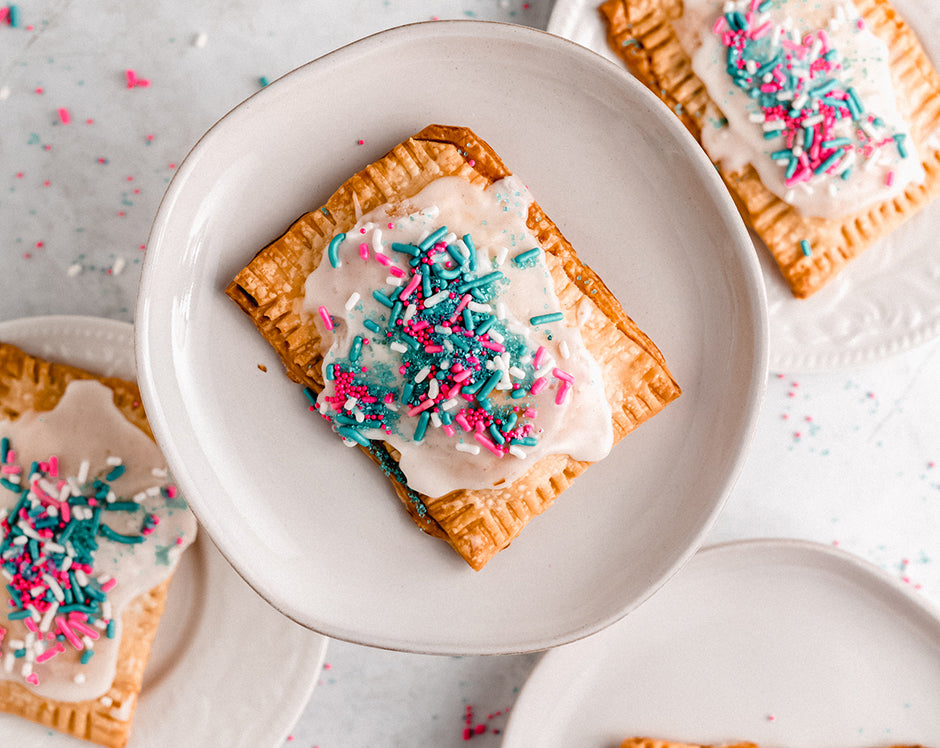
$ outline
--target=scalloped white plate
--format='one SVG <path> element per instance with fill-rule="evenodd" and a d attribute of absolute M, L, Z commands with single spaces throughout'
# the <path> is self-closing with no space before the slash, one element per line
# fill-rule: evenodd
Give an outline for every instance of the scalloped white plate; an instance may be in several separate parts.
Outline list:
<path fill-rule="evenodd" d="M 940 613 L 907 587 L 867 562 L 835 548 L 803 541 L 753 539 L 705 548 L 639 610 L 594 637 L 548 652 L 534 670 L 512 710 L 502 748 L 590 746 L 616 748 L 625 737 L 644 736 L 709 745 L 751 741 L 767 747 L 820 748 L 869 748 L 905 744 L 937 745 L 940 733 Z"/>
<path fill-rule="evenodd" d="M 450 21 L 400 27 L 369 37 L 301 67 L 249 98 L 206 134 L 179 168 L 156 217 L 143 270 L 137 316 L 138 352 L 143 397 L 159 442 L 200 521 L 239 572 L 276 607 L 306 626 L 332 637 L 397 650 L 456 654 L 518 652 L 546 648 L 596 632 L 639 604 L 690 557 L 712 523 L 740 470 L 766 384 L 766 309 L 759 267 L 732 203 L 691 138 L 632 77 L 582 47 L 543 32 L 497 23 Z M 432 121 L 472 126 L 528 184 L 539 203 L 663 351 L 685 394 L 594 466 L 480 573 L 475 573 L 444 543 L 418 532 L 382 474 L 359 450 L 349 450 L 307 409 L 307 401 L 246 316 L 222 292 L 238 270 L 303 212 L 318 207 L 350 175 Z"/>
<path fill-rule="evenodd" d="M 281 746 L 312 693 L 325 655 L 327 640 L 294 624 L 268 605 L 234 571 L 202 532 L 183 556 L 175 573 L 143 683 L 128 748 L 201 748 L 211 745 Z M 0 322 L 0 341 L 12 343 L 37 356 L 75 365 L 105 376 L 136 379 L 132 325 L 115 320 L 75 316 L 46 316 Z M 90 744 L 8 715 L 0 714 L 0 743 L 35 748 L 81 748 Z"/>
<path fill-rule="evenodd" d="M 770 368 L 775 371 L 790 372 L 835 369 L 872 363 L 913 347 L 940 334 L 940 199 L 935 201 L 890 236 L 870 248 L 853 262 L 826 288 L 804 301 L 793 298 L 760 239 L 752 235 L 764 274 L 770 314 Z M 605 28 L 597 11 L 599 0 L 557 0 L 547 30 L 581 44 L 622 65 L 609 49 Z M 893 0 L 893 4 L 919 35 L 935 67 L 940 67 L 940 4 L 932 0 Z"/>

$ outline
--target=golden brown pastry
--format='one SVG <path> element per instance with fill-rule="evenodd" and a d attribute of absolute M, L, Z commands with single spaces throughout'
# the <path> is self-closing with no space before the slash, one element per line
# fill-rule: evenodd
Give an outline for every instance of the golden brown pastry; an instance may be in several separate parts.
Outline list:
<path fill-rule="evenodd" d="M 809 297 L 835 277 L 849 261 L 923 208 L 940 190 L 940 78 L 910 27 L 886 0 L 859 0 L 826 5 L 804 0 L 738 0 L 726 14 L 722 2 L 701 0 L 606 0 L 599 8 L 607 29 L 609 44 L 631 71 L 674 111 L 713 160 L 745 220 L 764 241 L 796 298 Z"/>
<path fill-rule="evenodd" d="M 591 383 L 598 395 L 585 418 L 611 445 L 659 411 L 681 393 L 657 348 L 625 312 L 601 279 L 583 263 L 555 225 L 520 186 L 492 148 L 466 128 L 431 125 L 343 183 L 323 207 L 305 215 L 253 258 L 226 289 L 280 356 L 291 379 L 307 387 L 320 412 L 349 443 L 358 442 L 387 473 L 404 505 L 422 530 L 448 541 L 473 569 L 480 569 L 514 538 L 531 518 L 545 510 L 592 461 L 561 452 L 530 459 L 535 446 L 533 387 L 563 407 Z M 362 407 L 375 424 L 397 423 L 401 436 L 382 424 L 364 439 L 352 417 L 357 411 L 360 356 L 376 355 L 387 346 L 403 358 L 377 365 L 415 373 L 409 388 L 384 387 L 379 376 L 370 382 L 373 405 Z M 493 202 L 514 221 L 512 234 L 496 232 L 497 221 L 475 220 L 473 235 L 438 225 L 448 215 L 459 223 Z M 537 341 L 527 353 L 517 324 L 499 315 L 503 298 L 524 306 L 528 282 L 539 305 L 523 315 Z M 417 224 L 425 229 L 411 244 L 392 238 Z M 457 451 L 413 450 L 451 438 Z M 557 295 L 556 309 L 542 315 L 542 293 Z M 478 451 L 493 464 L 477 469 L 466 455 Z M 578 366 L 599 376 L 559 379 Z M 505 298 L 488 289 L 506 284 L 511 289 Z M 551 419 L 554 406 L 547 402 L 539 415 Z M 351 327 L 361 321 L 365 326 L 355 338 Z M 503 479 L 487 470 L 509 470 Z M 324 350 L 329 357 L 324 380 Z M 553 354 L 555 367 L 545 369 Z"/>
<path fill-rule="evenodd" d="M 126 745 L 152 642 L 162 615 L 174 562 L 195 536 L 195 521 L 166 481 L 165 467 L 152 438 L 136 384 L 116 378 L 101 378 L 78 368 L 37 358 L 14 346 L 0 343 L 0 552 L 0 565 L 8 587 L 0 592 L 0 711 L 22 717 L 69 735 L 116 748 Z"/>

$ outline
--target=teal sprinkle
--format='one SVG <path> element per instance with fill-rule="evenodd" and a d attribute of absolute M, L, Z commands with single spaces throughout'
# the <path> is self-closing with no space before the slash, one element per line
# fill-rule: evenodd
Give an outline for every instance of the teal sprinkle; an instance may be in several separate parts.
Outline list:
<path fill-rule="evenodd" d="M 492 373 L 485 381 L 483 385 L 479 389 L 476 394 L 477 399 L 487 398 L 502 378 L 502 372 L 497 370 Z"/>
<path fill-rule="evenodd" d="M 85 649 L 80 657 L 80 663 L 85 666 L 90 661 L 94 654 L 94 650 Z"/>
<path fill-rule="evenodd" d="M 827 149 L 832 149 L 841 147 L 851 145 L 852 141 L 848 138 L 843 137 L 841 138 L 837 138 L 831 139 L 822 143 L 822 148 Z"/>
<path fill-rule="evenodd" d="M 119 478 L 125 473 L 126 467 L 122 464 L 121 464 L 113 467 L 113 468 L 105 477 L 105 481 L 111 482 Z"/>
<path fill-rule="evenodd" d="M 15 28 L 19 26 L 19 10 L 18 6 L 14 5 L 10 5 L 8 8 L 8 15 L 7 17 L 8 23 L 11 27 Z"/>
<path fill-rule="evenodd" d="M 136 544 L 144 542 L 144 536 L 135 536 L 125 535 L 118 533 L 105 524 L 100 524 L 98 530 L 98 534 L 102 535 L 112 541 L 124 544 Z"/>
<path fill-rule="evenodd" d="M 421 252 L 425 252 L 432 247 L 449 232 L 447 226 L 441 226 L 433 232 L 420 243 L 418 247 Z"/>
<path fill-rule="evenodd" d="M 775 161 L 777 160 L 788 159 L 792 156 L 792 152 L 788 149 L 782 149 L 771 153 L 771 159 Z"/>
<path fill-rule="evenodd" d="M 348 426 L 339 426 L 336 430 L 341 437 L 350 439 L 366 447 L 370 446 L 370 441 L 356 429 Z"/>
<path fill-rule="evenodd" d="M 468 308 L 464 308 L 462 315 L 463 324 L 466 329 L 471 332 L 474 332 L 474 326 L 472 312 Z"/>
<path fill-rule="evenodd" d="M 470 233 L 467 234 L 463 235 L 462 240 L 469 250 L 469 267 L 471 271 L 475 271 L 477 266 L 476 249 Z"/>
<path fill-rule="evenodd" d="M 419 442 L 423 440 L 426 433 L 427 427 L 430 420 L 430 413 L 426 410 L 420 414 L 417 425 L 415 429 L 413 437 L 414 441 Z"/>
<path fill-rule="evenodd" d="M 411 244 L 394 242 L 391 246 L 394 251 L 408 255 L 412 257 L 418 257 L 420 253 L 419 248 Z"/>
<path fill-rule="evenodd" d="M 831 167 L 842 157 L 842 153 L 840 151 L 836 151 L 814 169 L 814 174 L 820 174 L 826 171 Z"/>
<path fill-rule="evenodd" d="M 459 248 L 452 244 L 447 246 L 447 252 L 458 265 L 461 266 L 465 263 L 467 259 L 459 249 Z"/>
<path fill-rule="evenodd" d="M 403 309 L 403 303 L 399 300 L 394 300 L 389 321 L 389 327 L 394 326 L 396 322 L 400 319 Z"/>
<path fill-rule="evenodd" d="M 495 442 L 500 445 L 504 444 L 506 440 L 500 431 L 498 426 L 494 423 L 489 427 L 489 432 Z"/>
<path fill-rule="evenodd" d="M 501 271 L 494 271 L 487 274 L 465 282 L 457 286 L 457 293 L 464 293 L 471 289 L 489 285 L 505 277 Z"/>
<path fill-rule="evenodd" d="M 6 463 L 10 443 L 8 437 L 3 437 L 0 441 L 0 462 Z"/>
<path fill-rule="evenodd" d="M 412 397 L 414 393 L 415 384 L 411 381 L 407 381 L 403 386 L 401 396 L 401 400 L 404 404 L 408 405 L 412 405 Z"/>
<path fill-rule="evenodd" d="M 790 179 L 795 173 L 799 165 L 799 160 L 796 156 L 791 156 L 785 175 L 785 179 Z"/>
<path fill-rule="evenodd" d="M 106 629 L 106 638 L 113 639 L 115 635 L 115 623 L 114 619 L 110 619 L 108 623 Z"/>
<path fill-rule="evenodd" d="M 510 443 L 514 445 L 527 446 L 536 446 L 538 442 L 535 437 L 519 437 L 511 440 Z"/>
<path fill-rule="evenodd" d="M 338 255 L 338 247 L 346 238 L 346 233 L 339 233 L 332 238 L 328 246 L 328 257 L 332 267 L 336 268 L 340 266 L 340 263 Z"/>
<path fill-rule="evenodd" d="M 840 174 L 840 178 L 845 181 L 849 179 L 853 170 L 853 166 L 849 166 Z"/>
<path fill-rule="evenodd" d="M 512 391 L 510 395 L 511 399 L 520 399 L 524 398 L 527 394 L 526 390 L 522 388 L 517 388 Z"/>
<path fill-rule="evenodd" d="M 504 420 L 503 426 L 503 430 L 507 432 L 511 431 L 515 426 L 518 416 L 516 412 L 512 411 Z"/>
<path fill-rule="evenodd" d="M 263 87 L 265 87 L 270 84 L 269 83 L 269 79 L 265 76 L 261 76 L 258 80 L 259 84 Z"/>
<path fill-rule="evenodd" d="M 811 246 L 809 241 L 804 239 L 800 241 L 800 246 L 802 253 L 806 256 L 811 256 L 812 252 Z"/>
<path fill-rule="evenodd" d="M 0 478 L 0 485 L 1 485 L 11 491 L 18 492 L 21 490 L 21 487 L 6 478 Z"/>
<path fill-rule="evenodd" d="M 487 333 L 496 321 L 496 317 L 492 315 L 487 315 L 475 328 L 476 335 L 481 336 Z"/>
<path fill-rule="evenodd" d="M 368 319 L 363 322 L 364 326 L 372 332 L 376 334 L 381 333 L 381 327 L 371 319 Z"/>
<path fill-rule="evenodd" d="M 382 304 L 390 309 L 393 308 L 394 305 L 391 299 L 384 293 L 377 289 L 372 292 L 374 298 Z"/>
<path fill-rule="evenodd" d="M 811 148 L 814 140 L 815 134 L 814 128 L 808 126 L 803 128 L 804 134 L 804 148 Z"/>
<path fill-rule="evenodd" d="M 530 318 L 530 324 L 535 326 L 557 322 L 563 320 L 564 316 L 562 312 L 557 312 L 541 315 L 537 315 Z"/>
<path fill-rule="evenodd" d="M 24 610 L 20 610 L 9 612 L 7 616 L 9 620 L 21 620 L 27 618 L 31 616 L 31 612 L 25 608 Z"/>
<path fill-rule="evenodd" d="M 361 353 L 363 338 L 357 335 L 354 339 L 351 348 L 349 356 L 350 360 L 354 363 L 358 361 Z"/>
<path fill-rule="evenodd" d="M 541 251 L 540 247 L 534 247 L 534 248 L 524 251 L 516 255 L 512 259 L 513 263 L 520 267 L 524 266 L 531 261 L 535 260 L 539 255 Z"/>
<path fill-rule="evenodd" d="M 905 143 L 906 139 L 906 135 L 903 133 L 898 133 L 893 136 L 897 149 L 901 158 L 908 158 L 908 150 Z"/>

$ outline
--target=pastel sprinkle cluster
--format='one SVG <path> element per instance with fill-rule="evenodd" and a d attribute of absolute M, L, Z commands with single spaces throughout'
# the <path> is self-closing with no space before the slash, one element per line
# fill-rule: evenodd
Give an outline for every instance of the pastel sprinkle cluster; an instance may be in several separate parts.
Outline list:
<path fill-rule="evenodd" d="M 770 157 L 784 169 L 785 185 L 789 188 L 819 177 L 849 179 L 858 160 L 871 159 L 881 148 L 892 147 L 904 159 L 908 155 L 905 133 L 892 133 L 878 116 L 868 112 L 853 86 L 844 82 L 845 72 L 839 51 L 831 46 L 826 30 L 818 30 L 801 38 L 791 30 L 777 24 L 766 13 L 774 4 L 774 0 L 747 0 L 744 11 L 736 9 L 734 4 L 716 21 L 713 30 L 727 49 L 727 71 L 734 81 L 760 108 L 751 119 L 762 126 L 765 140 L 778 142 L 780 146 Z M 894 171 L 887 174 L 888 187 L 894 182 Z M 843 121 L 851 122 L 851 128 L 838 127 Z M 865 27 L 860 18 L 857 23 L 859 32 Z"/>
<path fill-rule="evenodd" d="M 0 566 L 10 598 L 7 619 L 22 621 L 29 631 L 24 640 L 7 640 L 2 668 L 9 674 L 19 661 L 21 674 L 27 682 L 37 686 L 40 680 L 33 668 L 66 651 L 68 647 L 81 652 L 80 662 L 85 665 L 93 656 L 95 643 L 101 636 L 114 637 L 114 622 L 108 595 L 117 583 L 112 576 L 96 574 L 94 566 L 100 538 L 123 544 L 140 544 L 153 532 L 160 518 L 143 511 L 141 502 L 162 493 L 172 499 L 175 488 L 157 485 L 126 500 L 117 495 L 111 485 L 126 471 L 119 457 L 109 459 L 106 473 L 89 477 L 89 463 L 83 460 L 77 476 L 60 477 L 56 456 L 34 464 L 24 473 L 7 438 L 0 442 L 0 485 L 17 496 L 13 510 L 0 509 Z M 108 517 L 118 512 L 143 514 L 139 534 L 120 534 L 108 525 Z M 8 631 L 0 626 L 0 645 Z"/>
<path fill-rule="evenodd" d="M 573 376 L 549 364 L 544 346 L 532 353 L 524 339 L 502 325 L 498 298 L 508 279 L 498 267 L 511 258 L 499 256 L 487 267 L 478 267 L 477 251 L 470 233 L 459 238 L 442 225 L 417 244 L 391 243 L 395 259 L 383 254 L 379 228 L 374 231 L 373 244 L 352 242 L 344 233 L 333 237 L 326 254 L 333 268 L 341 268 L 340 248 L 356 244 L 356 259 L 378 261 L 388 269 L 393 290 L 375 289 L 370 294 L 383 312 L 363 322 L 373 337 L 354 336 L 347 358 L 326 367 L 326 377 L 334 383 L 335 392 L 322 403 L 319 411 L 348 443 L 370 444 L 362 430 L 377 428 L 387 434 L 400 427 L 404 415 L 410 419 L 409 433 L 414 442 L 422 442 L 429 428 L 438 428 L 450 438 L 461 432 L 472 436 L 472 441 L 459 438 L 455 449 L 477 455 L 482 448 L 499 457 L 509 454 L 524 459 L 525 449 L 539 443 L 533 422 L 538 412 L 525 398 L 557 383 L 556 404 L 564 403 L 573 384 Z M 396 354 L 397 373 L 370 370 L 359 362 L 365 345 L 384 345 Z M 534 264 L 542 249 L 535 247 L 519 253 L 509 260 L 522 269 Z M 562 319 L 561 312 L 530 318 L 531 326 L 547 325 Z M 319 310 L 327 330 L 333 330 L 333 318 L 324 306 Z M 360 304 L 361 295 L 355 292 L 345 303 L 348 311 Z"/>

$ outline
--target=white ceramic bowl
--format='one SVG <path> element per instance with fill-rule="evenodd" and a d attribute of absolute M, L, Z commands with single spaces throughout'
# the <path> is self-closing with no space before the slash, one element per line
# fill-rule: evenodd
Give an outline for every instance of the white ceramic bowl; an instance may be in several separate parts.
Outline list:
<path fill-rule="evenodd" d="M 340 49 L 277 80 L 232 111 L 207 133 L 183 162 L 165 195 L 151 233 L 137 308 L 137 346 L 142 392 L 158 440 L 208 534 L 249 583 L 286 615 L 327 636 L 397 650 L 433 653 L 506 653 L 542 649 L 591 634 L 623 616 L 650 595 L 690 557 L 717 515 L 740 469 L 761 402 L 767 369 L 766 305 L 759 268 L 743 226 L 711 166 L 690 138 L 649 93 L 615 65 L 569 41 L 524 27 L 470 21 L 424 23 L 392 29 Z M 471 126 L 526 181 L 536 199 L 664 353 L 685 394 L 621 443 L 480 573 L 473 573 L 446 545 L 415 530 L 383 476 L 363 454 L 346 448 L 308 412 L 301 390 L 283 375 L 279 360 L 223 290 L 238 270 L 303 212 L 317 208 L 349 176 L 431 122 Z"/>

